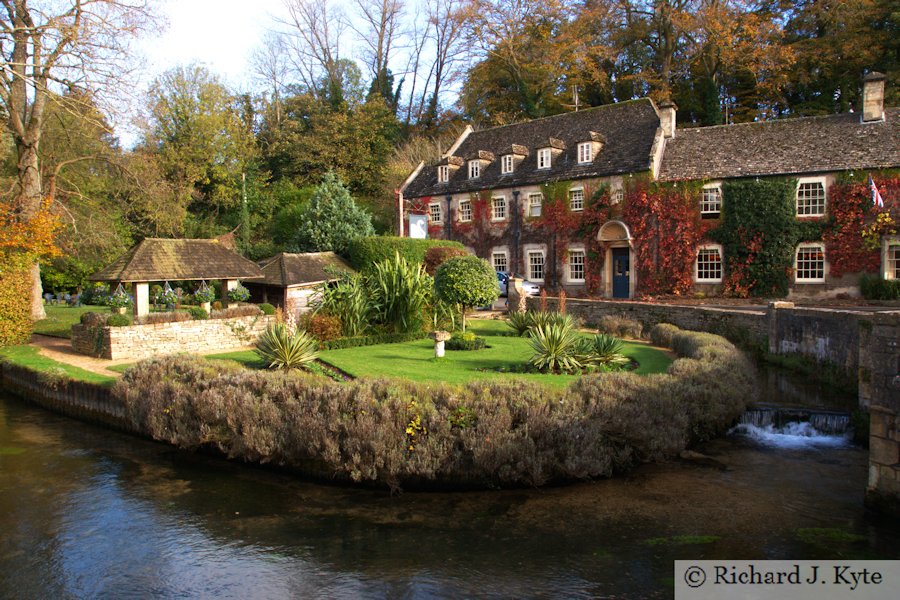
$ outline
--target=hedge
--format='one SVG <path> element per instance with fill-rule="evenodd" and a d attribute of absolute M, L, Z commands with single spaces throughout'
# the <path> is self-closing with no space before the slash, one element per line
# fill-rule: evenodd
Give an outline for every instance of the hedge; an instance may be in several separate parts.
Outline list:
<path fill-rule="evenodd" d="M 30 267 L 17 268 L 12 264 L 0 265 L 0 347 L 10 345 L 27 343 L 32 332 L 31 308 L 32 284 Z"/>
<path fill-rule="evenodd" d="M 464 246 L 458 242 L 446 240 L 418 239 L 402 237 L 379 236 L 359 238 L 351 242 L 348 249 L 348 260 L 358 270 L 364 271 L 369 269 L 377 263 L 386 260 L 392 260 L 398 251 L 401 257 L 414 264 L 424 264 L 425 255 L 429 248 L 438 247 L 451 247 L 465 250 Z"/>
<path fill-rule="evenodd" d="M 861 295 L 868 300 L 896 300 L 900 299 L 900 280 L 886 280 L 877 275 L 863 275 L 860 279 L 860 285 Z"/>
<path fill-rule="evenodd" d="M 368 336 L 341 338 L 319 342 L 319 350 L 341 349 L 390 343 L 400 343 L 422 339 L 428 336 L 428 332 L 419 331 L 418 332 L 377 334 Z"/>
<path fill-rule="evenodd" d="M 213 450 L 244 461 L 276 465 L 322 479 L 362 483 L 382 487 L 488 487 L 528 486 L 608 476 L 643 462 L 674 456 L 688 445 L 726 432 L 755 396 L 755 370 L 746 357 L 721 337 L 678 331 L 678 350 L 686 354 L 673 362 L 666 375 L 639 376 L 629 372 L 585 375 L 564 391 L 517 379 L 479 381 L 460 386 L 365 378 L 339 383 L 300 372 L 255 371 L 184 355 L 147 360 L 132 367 L 115 386 L 114 394 L 124 403 L 130 426 L 154 438 L 183 448 Z"/>

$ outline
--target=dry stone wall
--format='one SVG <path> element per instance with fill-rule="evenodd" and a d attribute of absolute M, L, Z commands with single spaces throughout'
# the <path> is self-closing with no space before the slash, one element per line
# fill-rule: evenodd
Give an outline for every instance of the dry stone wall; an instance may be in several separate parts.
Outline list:
<path fill-rule="evenodd" d="M 82 354 L 113 360 L 128 359 L 140 359 L 183 352 L 200 354 L 220 351 L 224 352 L 252 345 L 269 324 L 274 323 L 275 316 L 260 315 L 225 319 L 195 320 L 171 323 L 164 323 L 118 327 L 89 327 L 79 324 L 73 326 L 71 340 L 73 349 Z"/>

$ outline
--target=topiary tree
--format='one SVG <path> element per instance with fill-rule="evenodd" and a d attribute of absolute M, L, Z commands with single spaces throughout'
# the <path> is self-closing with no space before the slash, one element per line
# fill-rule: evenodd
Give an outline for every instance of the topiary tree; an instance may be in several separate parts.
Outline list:
<path fill-rule="evenodd" d="M 438 298 L 447 303 L 460 305 L 462 309 L 462 330 L 465 331 L 466 323 L 465 316 L 466 310 L 476 306 L 492 304 L 499 297 L 499 288 L 495 271 L 491 267 L 486 261 L 474 256 L 463 256 L 449 259 L 438 268 L 435 275 L 435 292 Z"/>
<path fill-rule="evenodd" d="M 343 254 L 346 252 L 351 241 L 357 238 L 375 235 L 369 214 L 355 203 L 348 189 L 334 173 L 329 172 L 324 177 L 321 184 L 317 186 L 311 198 L 298 217 L 297 231 L 290 246 L 291 251 L 306 252 L 332 251 Z"/>

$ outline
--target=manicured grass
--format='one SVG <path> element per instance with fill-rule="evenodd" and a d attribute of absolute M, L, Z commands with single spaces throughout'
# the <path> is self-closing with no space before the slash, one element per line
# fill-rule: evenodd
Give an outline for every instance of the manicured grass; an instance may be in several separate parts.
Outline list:
<path fill-rule="evenodd" d="M 0 348 L 0 360 L 4 360 L 17 365 L 29 368 L 38 372 L 63 375 L 72 379 L 93 383 L 111 385 L 116 379 L 111 376 L 106 376 L 53 360 L 39 354 L 37 347 L 25 345 Z"/>
<path fill-rule="evenodd" d="M 64 305 L 45 305 L 45 310 L 47 314 L 47 318 L 36 322 L 34 325 L 34 333 L 55 337 L 66 338 L 71 338 L 70 330 L 71 326 L 80 322 L 81 315 L 87 312 L 109 312 L 108 307 L 96 306 L 91 306 L 71 307 Z"/>
<path fill-rule="evenodd" d="M 440 381 L 457 384 L 480 379 L 518 378 L 563 388 L 577 379 L 579 375 L 557 375 L 534 373 L 503 373 L 500 369 L 515 369 L 526 363 L 532 354 L 528 341 L 524 338 L 502 335 L 510 330 L 503 321 L 471 320 L 469 330 L 487 338 L 487 348 L 476 351 L 447 351 L 444 359 L 435 359 L 433 355 L 433 342 L 428 339 L 398 344 L 388 344 L 354 348 L 322 351 L 319 356 L 324 361 L 356 377 L 365 376 L 371 377 L 384 376 L 404 378 L 416 381 Z M 662 373 L 672 361 L 664 352 L 640 343 L 624 342 L 624 353 L 640 363 L 637 374 Z M 238 358 L 223 354 L 223 358 Z"/>

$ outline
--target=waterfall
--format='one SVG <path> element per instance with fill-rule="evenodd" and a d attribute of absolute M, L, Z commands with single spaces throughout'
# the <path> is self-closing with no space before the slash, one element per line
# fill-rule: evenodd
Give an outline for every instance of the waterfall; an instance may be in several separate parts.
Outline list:
<path fill-rule="evenodd" d="M 762 444 L 784 448 L 835 447 L 849 445 L 852 432 L 849 414 L 833 412 L 818 412 L 805 409 L 775 408 L 756 408 L 745 411 L 738 424 L 728 433 L 734 435 L 744 435 Z"/>

